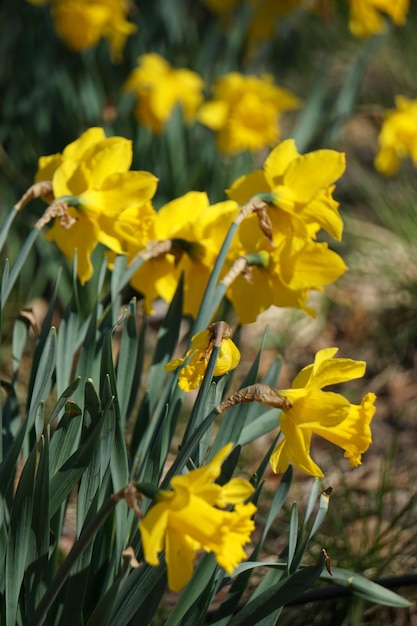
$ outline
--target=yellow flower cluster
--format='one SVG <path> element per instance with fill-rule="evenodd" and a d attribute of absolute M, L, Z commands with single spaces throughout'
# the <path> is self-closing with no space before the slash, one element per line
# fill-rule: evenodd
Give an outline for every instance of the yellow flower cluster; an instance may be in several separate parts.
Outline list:
<path fill-rule="evenodd" d="M 139 526 L 142 538 L 145 560 L 151 565 L 155 566 L 159 564 L 158 554 L 165 549 L 165 557 L 168 573 L 168 587 L 174 591 L 180 591 L 192 576 L 196 553 L 201 550 L 214 553 L 217 563 L 230 574 L 241 561 L 246 558 L 243 546 L 250 541 L 250 536 L 255 526 L 252 518 L 257 508 L 251 503 L 243 504 L 253 493 L 254 489 L 249 482 L 238 478 L 233 478 L 222 486 L 214 482 L 220 475 L 222 464 L 234 446 L 230 443 L 220 450 L 208 465 L 191 471 L 187 475 L 175 476 L 171 481 L 172 491 L 159 491 L 156 497 L 156 503 L 144 517 Z"/>
<path fill-rule="evenodd" d="M 235 71 L 219 78 L 215 83 L 213 100 L 204 104 L 199 111 L 198 118 L 201 123 L 216 131 L 218 148 L 221 153 L 227 155 L 232 155 L 245 150 L 257 151 L 264 147 L 275 145 L 280 137 L 279 118 L 280 114 L 286 111 L 298 108 L 301 101 L 288 91 L 275 85 L 272 75 L 265 75 L 261 77 L 241 75 Z"/>
<path fill-rule="evenodd" d="M 51 3 L 51 10 L 56 31 L 70 49 L 78 52 L 82 50 L 96 45 L 102 37 L 108 40 L 110 47 L 112 59 L 116 61 L 120 61 L 127 38 L 137 30 L 136 25 L 126 19 L 129 5 L 128 0 L 26 0 L 36 5 Z"/>
<path fill-rule="evenodd" d="M 360 405 L 353 405 L 340 394 L 322 390 L 326 386 L 338 384 L 364 376 L 366 363 L 344 358 L 334 358 L 338 348 L 321 349 L 316 355 L 314 363 L 304 368 L 295 378 L 290 389 L 280 390 L 279 394 L 289 400 L 291 407 L 283 410 L 280 416 L 280 428 L 284 436 L 271 456 L 271 465 L 275 473 L 284 472 L 290 463 L 301 470 L 311 475 L 320 477 L 324 475 L 321 469 L 310 457 L 311 436 L 315 433 L 345 450 L 345 456 L 353 467 L 361 465 L 361 456 L 368 448 L 372 440 L 370 424 L 375 412 L 375 394 L 369 393 L 364 396 Z"/>
<path fill-rule="evenodd" d="M 396 109 L 387 111 L 379 137 L 379 150 L 375 159 L 375 166 L 378 171 L 387 176 L 391 176 L 396 174 L 399 168 L 401 160 L 407 157 L 411 158 L 414 165 L 417 167 L 417 99 L 410 100 L 402 96 L 396 96 Z"/>
<path fill-rule="evenodd" d="M 255 171 L 235 181 L 228 191 L 229 200 L 211 206 L 206 193 L 192 191 L 168 203 L 156 213 L 151 202 L 158 181 L 151 173 L 129 171 L 132 155 L 131 142 L 120 137 L 105 138 L 103 129 L 92 128 L 58 154 L 40 158 L 36 181 L 51 180 L 54 199 L 65 204 L 67 212 L 67 221 L 56 219 L 46 238 L 55 242 L 70 259 L 78 250 L 78 275 L 83 284 L 92 276 L 91 253 L 99 242 L 107 247 L 110 268 L 115 254 L 126 254 L 130 263 L 139 253 L 146 259 L 130 282 L 144 297 L 147 310 L 152 309 L 152 301 L 158 297 L 171 302 L 181 275 L 184 279 L 184 313 L 196 316 L 218 253 L 230 226 L 239 214 L 239 204 L 243 204 L 256 194 L 269 191 L 274 201 L 265 208 L 272 232 L 268 237 L 259 226 L 255 215 L 246 216 L 229 251 L 223 273 L 224 279 L 239 258 L 245 257 L 248 266 L 229 287 L 227 294 L 242 323 L 254 322 L 261 312 L 273 305 L 299 308 L 314 314 L 307 301 L 310 292 L 334 281 L 344 273 L 346 267 L 341 258 L 324 243 L 316 241 L 316 234 L 321 227 L 336 239 L 340 240 L 343 226 L 338 210 L 338 203 L 331 197 L 335 181 L 342 175 L 345 165 L 343 154 L 330 150 L 322 150 L 299 156 L 293 140 L 286 140 L 275 148 L 265 162 L 263 171 Z"/>

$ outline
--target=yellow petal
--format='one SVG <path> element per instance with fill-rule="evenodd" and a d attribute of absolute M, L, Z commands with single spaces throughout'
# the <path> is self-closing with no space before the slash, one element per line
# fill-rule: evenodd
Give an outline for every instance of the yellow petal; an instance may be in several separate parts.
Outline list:
<path fill-rule="evenodd" d="M 234 181 L 230 188 L 226 190 L 226 193 L 230 199 L 235 201 L 241 205 L 245 204 L 247 202 L 255 195 L 263 192 L 267 192 L 271 191 L 270 186 L 269 186 L 264 174 L 261 170 L 257 170 L 239 178 Z"/>
<path fill-rule="evenodd" d="M 193 565 L 196 551 L 193 543 L 188 536 L 174 529 L 168 528 L 166 535 L 166 550 L 165 557 L 167 565 L 168 577 L 168 586 L 171 591 L 180 592 L 190 579 L 193 573 Z"/>
<path fill-rule="evenodd" d="M 164 205 L 157 213 L 155 221 L 155 232 L 157 239 L 162 240 L 170 239 L 176 237 L 188 239 L 192 239 L 192 233 L 191 226 L 201 212 L 207 210 L 209 206 L 209 201 L 206 193 L 192 191 Z"/>
<path fill-rule="evenodd" d="M 78 160 L 82 160 L 87 151 L 100 142 L 106 139 L 105 133 L 102 127 L 91 127 L 82 134 L 78 139 L 67 145 L 63 151 L 63 156 L 65 159 Z"/>
<path fill-rule="evenodd" d="M 197 118 L 199 122 L 215 131 L 217 131 L 224 127 L 226 123 L 229 110 L 229 105 L 224 101 L 216 100 L 218 101 L 207 102 L 201 106 L 198 112 Z"/>
<path fill-rule="evenodd" d="M 327 187 L 336 181 L 343 173 L 345 169 L 345 158 L 344 154 L 331 150 L 318 150 L 299 157 L 290 163 L 283 177 L 283 182 L 286 186 L 290 187 L 297 201 L 301 203 L 307 203 L 313 199 L 317 192 Z"/>
<path fill-rule="evenodd" d="M 159 565 L 158 553 L 164 549 L 165 543 L 165 534 L 169 518 L 169 501 L 155 504 L 146 514 L 139 524 L 139 529 L 141 534 L 145 560 L 151 565 Z"/>
<path fill-rule="evenodd" d="M 299 157 L 299 156 L 294 139 L 287 139 L 273 149 L 265 161 L 263 171 L 264 169 L 265 178 L 271 190 L 281 181 L 284 174 L 290 164 Z"/>
<path fill-rule="evenodd" d="M 38 161 L 38 168 L 37 172 L 35 176 L 35 182 L 44 181 L 52 181 L 53 176 L 56 170 L 57 170 L 64 160 L 62 154 L 55 154 L 53 155 L 40 157 Z"/>
<path fill-rule="evenodd" d="M 295 427 L 289 430 L 288 435 L 280 441 L 272 454 L 270 461 L 272 469 L 275 473 L 284 473 L 290 463 L 302 471 L 312 476 L 323 477 L 324 475 L 319 466 L 315 464 L 310 455 L 311 431 L 303 431 Z"/>
<path fill-rule="evenodd" d="M 235 504 L 240 503 L 249 498 L 254 493 L 254 487 L 246 480 L 239 478 L 233 478 L 221 487 L 221 491 L 217 499 L 217 505 L 223 508 L 230 504 Z"/>

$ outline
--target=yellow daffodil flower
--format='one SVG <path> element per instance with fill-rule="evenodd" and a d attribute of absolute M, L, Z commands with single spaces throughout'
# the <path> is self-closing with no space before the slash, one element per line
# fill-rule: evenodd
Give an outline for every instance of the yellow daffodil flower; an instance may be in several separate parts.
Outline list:
<path fill-rule="evenodd" d="M 310 450 L 312 435 L 317 434 L 345 450 L 345 456 L 353 467 L 361 465 L 361 456 L 368 448 L 372 440 L 370 426 L 375 410 L 374 404 L 376 397 L 373 393 L 366 394 L 359 405 L 353 405 L 340 394 L 322 390 L 326 386 L 338 384 L 363 376 L 367 365 L 363 362 L 345 358 L 334 358 L 338 348 L 329 348 L 318 351 L 314 363 L 304 368 L 294 380 L 291 389 L 280 390 L 279 394 L 291 403 L 291 408 L 283 410 L 280 416 L 280 427 L 284 437 L 279 443 L 271 457 L 271 465 L 274 472 L 279 473 L 284 472 L 290 463 L 310 475 L 323 477 L 322 469 L 311 459 Z"/>
<path fill-rule="evenodd" d="M 354 36 L 364 38 L 378 34 L 384 31 L 386 27 L 385 16 L 389 17 L 396 26 L 403 26 L 406 21 L 406 17 L 409 7 L 409 0 L 347 0 L 350 6 L 349 29 Z"/>
<path fill-rule="evenodd" d="M 385 117 L 379 137 L 379 150 L 375 159 L 375 166 L 378 171 L 387 176 L 392 176 L 396 174 L 399 168 L 401 159 L 408 157 L 412 159 L 414 166 L 417 167 L 417 99 L 410 100 L 402 96 L 396 96 L 396 109 L 388 111 Z"/>
<path fill-rule="evenodd" d="M 249 266 L 246 271 L 235 279 L 228 290 L 227 295 L 232 303 L 241 323 L 250 323 L 255 321 L 258 315 L 272 306 L 298 308 L 314 316 L 315 312 L 307 303 L 311 290 L 319 290 L 338 279 L 348 269 L 338 254 L 328 248 L 327 243 L 319 243 L 308 238 L 300 221 L 296 232 L 291 232 L 290 226 L 295 221 L 283 212 L 279 220 L 280 227 L 275 230 L 273 245 L 260 231 L 257 224 L 257 218 L 253 215 L 246 218 L 240 226 L 239 233 L 240 249 L 236 256 L 246 255 Z"/>
<path fill-rule="evenodd" d="M 120 61 L 127 38 L 137 30 L 136 25 L 126 20 L 129 4 L 127 0 L 51 0 L 51 10 L 56 31 L 59 36 L 69 48 L 77 52 L 96 45 L 103 36 L 109 41 L 111 56 L 114 61 Z M 35 5 L 46 4 L 47 0 L 43 1 L 37 0 L 27 0 Z"/>
<path fill-rule="evenodd" d="M 277 146 L 266 159 L 263 169 L 255 171 L 237 179 L 227 191 L 228 196 L 240 204 L 246 203 L 252 196 L 264 192 L 272 193 L 274 197 L 273 203 L 275 207 L 299 218 L 307 225 L 312 236 L 318 229 L 322 228 L 338 241 L 342 237 L 343 223 L 338 211 L 338 204 L 333 198 L 334 182 L 341 177 L 345 169 L 345 158 L 343 154 L 333 150 L 322 149 L 303 155 L 298 153 L 293 139 L 287 139 Z M 278 212 L 271 209 L 269 213 L 273 227 L 274 220 L 278 219 Z M 279 228 L 274 228 L 274 232 L 279 232 Z"/>
<path fill-rule="evenodd" d="M 243 546 L 250 541 L 250 536 L 254 528 L 254 522 L 252 518 L 256 511 L 256 507 L 252 503 L 242 504 L 254 492 L 251 484 L 243 479 L 233 478 L 223 486 L 213 483 L 220 475 L 222 463 L 234 447 L 231 443 L 220 450 L 208 465 L 191 471 L 187 475 L 175 476 L 171 481 L 172 491 L 159 491 L 155 498 L 156 502 L 141 521 L 139 526 L 141 534 L 145 559 L 148 564 L 156 567 L 159 563 L 158 554 L 165 549 L 165 557 L 168 573 L 168 586 L 173 591 L 180 591 L 187 583 L 193 574 L 193 564 L 197 551 L 203 550 L 214 554 L 218 564 L 231 574 L 237 565 L 246 557 Z M 230 511 L 230 505 L 234 505 L 234 509 Z M 227 506 L 229 510 L 222 510 Z"/>
<path fill-rule="evenodd" d="M 276 143 L 280 138 L 279 115 L 285 111 L 295 109 L 300 106 L 300 100 L 288 91 L 275 85 L 272 75 L 265 75 L 259 78 L 255 76 L 247 76 L 233 72 L 219 78 L 215 84 L 213 100 L 206 103 L 200 108 L 198 115 L 199 121 L 216 132 L 218 149 L 222 154 L 231 155 L 245 150 L 256 151 Z"/>
<path fill-rule="evenodd" d="M 172 68 L 164 58 L 155 53 L 148 53 L 138 58 L 138 67 L 131 72 L 124 85 L 124 89 L 135 93 L 137 100 L 135 112 L 138 122 L 149 128 L 156 133 L 160 133 L 169 119 L 176 105 L 181 105 L 185 120 L 189 122 L 193 121 L 197 111 L 203 99 L 202 91 L 204 86 L 203 80 L 193 71 L 182 68 L 178 69 Z"/>
<path fill-rule="evenodd" d="M 209 329 L 196 334 L 192 337 L 191 346 L 183 357 L 174 359 L 164 366 L 167 371 L 172 371 L 183 365 L 188 358 L 190 363 L 180 370 L 178 385 L 182 391 L 189 392 L 198 387 L 201 383 L 205 374 L 214 343 L 214 334 Z M 236 368 L 240 360 L 240 352 L 236 346 L 230 338 L 224 337 L 221 342 L 219 352 L 214 371 L 214 376 L 220 376 Z"/>
<path fill-rule="evenodd" d="M 124 222 L 128 222 L 128 210 L 148 205 L 156 190 L 157 178 L 148 172 L 128 171 L 132 160 L 132 151 L 131 142 L 121 137 L 106 138 L 102 128 L 91 128 L 78 139 L 66 147 L 62 153 L 40 158 L 35 181 L 51 180 L 54 198 L 68 204 L 68 212 L 72 222 L 70 226 L 64 227 L 57 219 L 46 235 L 48 240 L 55 241 L 67 257 L 72 258 L 76 248 L 78 252 L 78 274 L 82 284 L 91 278 L 93 270 L 90 259 L 91 253 L 97 244 L 102 243 L 120 255 L 125 252 L 119 239 L 115 237 L 114 222 L 119 216 L 124 215 Z"/>
<path fill-rule="evenodd" d="M 219 250 L 231 222 L 238 212 L 237 203 L 228 200 L 211 206 L 206 193 L 191 191 L 163 206 L 156 214 L 153 226 L 153 234 L 156 241 L 172 241 L 172 247 L 170 251 L 148 261 L 138 271 L 131 280 L 131 285 L 144 295 L 146 308 L 150 310 L 152 300 L 159 296 L 167 302 L 172 300 L 182 273 L 184 277 L 184 313 L 195 317 L 197 313 Z M 131 255 L 135 249 L 134 245 L 130 249 Z"/>

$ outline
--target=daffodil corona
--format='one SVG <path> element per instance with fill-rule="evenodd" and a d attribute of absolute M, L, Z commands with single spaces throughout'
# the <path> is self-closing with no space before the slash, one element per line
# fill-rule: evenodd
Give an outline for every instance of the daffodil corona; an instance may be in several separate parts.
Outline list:
<path fill-rule="evenodd" d="M 172 491 L 159 491 L 156 496 L 154 505 L 141 521 L 139 526 L 141 534 L 145 559 L 148 564 L 155 566 L 159 564 L 159 553 L 164 550 L 168 573 L 168 587 L 174 591 L 180 591 L 187 583 L 192 576 L 196 553 L 201 550 L 214 553 L 217 563 L 231 574 L 235 568 L 246 556 L 243 546 L 250 541 L 250 536 L 254 528 L 254 522 L 252 518 L 257 508 L 251 503 L 244 503 L 253 493 L 253 486 L 245 480 L 235 477 L 222 486 L 213 482 L 219 477 L 222 464 L 234 446 L 230 443 L 219 451 L 208 465 L 191 471 L 187 474 L 172 478 L 171 483 Z"/>

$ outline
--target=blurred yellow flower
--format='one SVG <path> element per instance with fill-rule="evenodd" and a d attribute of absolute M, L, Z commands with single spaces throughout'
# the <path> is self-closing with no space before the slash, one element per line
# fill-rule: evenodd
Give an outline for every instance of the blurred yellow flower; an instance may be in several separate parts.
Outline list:
<path fill-rule="evenodd" d="M 153 299 L 160 297 L 168 303 L 172 300 L 182 273 L 184 277 L 184 297 L 183 312 L 195 317 L 197 313 L 210 275 L 221 245 L 231 222 L 238 212 L 237 204 L 232 201 L 226 201 L 211 206 L 206 193 L 192 191 L 162 206 L 156 214 L 153 225 L 153 236 L 156 241 L 171 241 L 172 245 L 169 251 L 149 260 L 136 272 L 131 281 L 131 285 L 145 296 L 145 307 L 149 310 Z M 132 257 L 141 249 L 133 243 L 128 250 Z"/>
<path fill-rule="evenodd" d="M 412 159 L 414 166 L 417 166 L 417 99 L 410 100 L 402 96 L 396 96 L 396 109 L 388 111 L 385 117 L 379 137 L 379 150 L 375 159 L 375 166 L 378 171 L 387 176 L 391 176 L 396 174 L 399 168 L 401 159 L 408 157 Z"/>
<path fill-rule="evenodd" d="M 214 553 L 217 563 L 230 574 L 240 562 L 247 557 L 242 547 L 250 541 L 250 536 L 255 526 L 252 518 L 257 509 L 252 503 L 242 504 L 255 491 L 249 482 L 238 478 L 233 478 L 223 486 L 213 482 L 219 477 L 222 464 L 234 446 L 230 443 L 221 449 L 208 465 L 191 471 L 187 475 L 175 476 L 171 481 L 172 491 L 159 491 L 155 499 L 157 501 L 140 522 L 139 527 L 142 539 L 145 561 L 154 567 L 159 564 L 158 554 L 165 549 L 165 557 L 168 573 L 168 586 L 173 591 L 180 591 L 190 579 L 193 572 L 196 553 L 201 550 Z M 232 511 L 230 505 L 235 506 Z M 229 510 L 222 510 L 227 506 Z"/>
<path fill-rule="evenodd" d="M 126 20 L 129 4 L 128 0 L 50 0 L 52 14 L 56 31 L 60 38 L 66 43 L 69 48 L 78 52 L 82 50 L 96 45 L 103 36 L 108 40 L 113 61 L 120 61 L 127 38 L 137 30 L 136 25 Z M 27 0 L 35 5 L 46 4 L 48 0 Z"/>
<path fill-rule="evenodd" d="M 204 82 L 196 73 L 188 69 L 175 69 L 162 57 L 155 53 L 148 53 L 138 58 L 138 67 L 131 72 L 124 85 L 124 89 L 132 92 L 136 95 L 137 101 L 135 112 L 138 122 L 149 128 L 156 133 L 160 133 L 169 119 L 175 107 L 180 104 L 186 121 L 190 122 L 194 120 L 196 113 L 203 99 L 202 93 Z"/>
<path fill-rule="evenodd" d="M 231 155 L 245 150 L 256 151 L 276 143 L 280 138 L 279 116 L 285 111 L 296 109 L 300 106 L 300 100 L 288 91 L 275 85 L 272 75 L 265 75 L 259 78 L 255 76 L 247 76 L 233 72 L 219 78 L 215 83 L 213 100 L 203 104 L 198 113 L 198 118 L 201 123 L 216 132 L 218 149 L 222 154 Z"/>
<path fill-rule="evenodd" d="M 386 17 L 390 18 L 396 26 L 403 26 L 406 22 L 406 16 L 409 9 L 409 0 L 347 0 L 350 6 L 349 29 L 354 36 L 366 38 L 380 33 L 384 31 L 386 27 Z"/>
<path fill-rule="evenodd" d="M 266 159 L 263 169 L 252 172 L 237 179 L 227 191 L 228 196 L 240 204 L 246 203 L 252 196 L 264 192 L 274 194 L 273 206 L 280 210 L 276 212 L 272 206 L 268 212 L 273 226 L 282 210 L 301 219 L 308 228 L 313 237 L 318 229 L 322 228 L 338 241 L 342 237 L 343 223 L 338 211 L 338 204 L 333 198 L 334 182 L 341 177 L 345 169 L 345 154 L 332 150 L 322 149 L 303 155 L 299 154 L 293 139 L 287 139 L 277 146 Z M 273 230 L 278 233 L 279 226 Z"/>
<path fill-rule="evenodd" d="M 119 216 L 124 215 L 124 221 L 129 222 L 127 210 L 147 204 L 156 192 L 157 180 L 150 172 L 136 171 L 128 171 L 132 161 L 132 147 L 130 141 L 122 137 L 105 137 L 103 129 L 94 127 L 88 130 L 64 149 L 63 153 L 40 158 L 35 181 L 51 180 L 55 201 L 61 201 L 66 204 L 70 218 L 70 224 L 64 227 L 57 219 L 46 235 L 48 240 L 55 241 L 67 257 L 73 258 L 76 248 L 78 252 L 78 274 L 82 284 L 92 277 L 93 269 L 90 258 L 92 251 L 98 243 L 102 243 L 117 253 L 124 253 L 121 242 L 115 235 L 114 222 Z"/>
<path fill-rule="evenodd" d="M 283 410 L 280 416 L 280 427 L 284 437 L 278 444 L 271 457 L 271 465 L 274 472 L 279 473 L 284 472 L 290 463 L 310 475 L 323 477 L 322 469 L 311 459 L 310 450 L 312 435 L 317 434 L 345 450 L 345 456 L 353 467 L 361 465 L 361 456 L 368 448 L 372 440 L 370 426 L 375 410 L 375 394 L 369 393 L 364 396 L 360 405 L 353 405 L 340 394 L 322 390 L 326 386 L 339 384 L 364 376 L 366 366 L 365 362 L 342 358 L 334 358 L 338 348 L 329 348 L 318 351 L 314 363 L 304 368 L 294 379 L 291 389 L 279 390 L 279 395 L 288 399 L 293 407 Z"/>
<path fill-rule="evenodd" d="M 179 375 L 178 385 L 182 391 L 189 392 L 198 387 L 201 383 L 204 377 L 214 344 L 214 333 L 210 330 L 206 330 L 198 333 L 192 337 L 191 345 L 189 349 L 183 357 L 174 359 L 164 366 L 167 371 L 172 371 L 183 365 L 187 359 L 190 359 L 189 364 L 182 368 Z M 214 376 L 220 376 L 236 368 L 240 360 L 240 353 L 238 349 L 231 339 L 227 337 L 223 337 L 221 343 L 214 371 Z"/>

